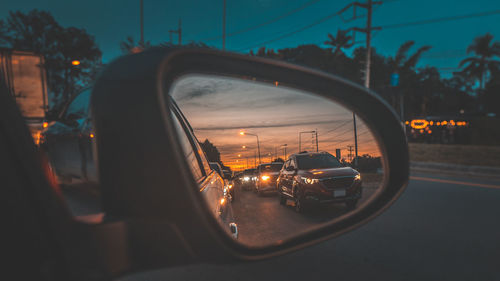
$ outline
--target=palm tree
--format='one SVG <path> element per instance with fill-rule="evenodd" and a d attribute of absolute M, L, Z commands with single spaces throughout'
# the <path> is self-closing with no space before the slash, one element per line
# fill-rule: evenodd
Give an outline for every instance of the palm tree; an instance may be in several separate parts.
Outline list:
<path fill-rule="evenodd" d="M 133 53 L 137 53 L 142 51 L 147 48 L 151 47 L 151 45 L 149 41 L 144 42 L 140 42 L 140 41 L 136 43 L 132 36 L 128 36 L 125 41 L 120 42 L 120 47 L 122 51 L 124 54 Z"/>
<path fill-rule="evenodd" d="M 338 29 L 336 37 L 329 33 L 328 35 L 329 39 L 329 41 L 325 41 L 324 44 L 329 45 L 334 47 L 335 49 L 333 53 L 334 57 L 342 53 L 343 55 L 342 49 L 349 48 L 353 46 L 355 42 L 352 42 L 352 36 L 348 35 L 347 36 L 348 30 L 342 30 Z"/>
<path fill-rule="evenodd" d="M 462 72 L 474 78 L 479 80 L 481 89 L 484 89 L 485 85 L 485 79 L 487 74 L 493 72 L 500 67 L 500 61 L 493 59 L 494 55 L 500 57 L 500 42 L 493 42 L 493 36 L 488 33 L 486 34 L 475 38 L 472 44 L 468 46 L 467 53 L 474 53 L 475 56 L 467 58 L 461 61 L 459 65 L 460 68 L 464 67 Z"/>
<path fill-rule="evenodd" d="M 420 48 L 412 55 L 408 58 L 408 50 L 416 43 L 413 41 L 408 41 L 400 46 L 394 58 L 390 58 L 390 64 L 392 65 L 393 71 L 397 73 L 412 69 L 415 67 L 422 54 L 427 51 L 432 47 L 430 46 L 424 46 Z"/>

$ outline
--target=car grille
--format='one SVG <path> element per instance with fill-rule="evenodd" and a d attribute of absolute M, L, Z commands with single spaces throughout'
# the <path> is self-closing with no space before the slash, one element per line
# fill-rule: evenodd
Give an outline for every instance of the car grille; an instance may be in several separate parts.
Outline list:
<path fill-rule="evenodd" d="M 349 188 L 352 184 L 354 180 L 354 176 L 351 176 L 347 177 L 336 177 L 324 179 L 321 180 L 321 182 L 325 187 L 330 189 L 341 188 Z"/>

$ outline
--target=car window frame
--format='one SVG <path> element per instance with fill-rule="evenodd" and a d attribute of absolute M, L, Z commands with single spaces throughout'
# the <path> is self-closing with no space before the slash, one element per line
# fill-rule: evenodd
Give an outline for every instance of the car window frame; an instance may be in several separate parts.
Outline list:
<path fill-rule="evenodd" d="M 197 160 L 198 166 L 203 176 L 196 180 L 199 184 L 206 180 L 211 173 L 211 172 L 215 172 L 211 168 L 204 152 L 199 145 L 199 143 L 193 133 L 192 135 L 191 127 L 187 126 L 184 116 L 180 114 L 180 110 L 174 106 L 170 107 L 172 116 L 178 120 L 182 128 L 182 132 L 178 132 L 179 134 L 184 133 L 187 137 L 195 155 Z M 208 167 L 208 171 L 206 168 L 203 162 L 204 159 Z M 200 155 L 200 152 L 203 152 L 203 156 Z M 202 158 L 205 157 L 205 159 Z"/>

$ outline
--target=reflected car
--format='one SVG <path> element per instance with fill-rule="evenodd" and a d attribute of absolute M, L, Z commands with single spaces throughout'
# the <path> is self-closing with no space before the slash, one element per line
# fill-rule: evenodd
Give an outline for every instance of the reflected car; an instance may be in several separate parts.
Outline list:
<path fill-rule="evenodd" d="M 277 185 L 276 185 L 278 177 L 283 166 L 283 162 L 276 162 L 274 163 L 260 164 L 257 169 L 257 177 L 255 187 L 255 189 L 258 195 L 262 195 L 266 192 L 277 192 Z"/>
<path fill-rule="evenodd" d="M 280 172 L 277 182 L 278 190 L 280 197 L 280 204 L 285 205 L 289 199 L 294 202 L 296 211 L 301 212 L 305 211 L 310 207 L 324 204 L 343 203 L 350 209 L 354 209 L 362 195 L 362 183 L 360 173 L 351 167 L 345 167 L 339 162 L 337 158 L 327 152 L 319 152 L 311 153 L 306 152 L 291 155 L 284 165 Z"/>
<path fill-rule="evenodd" d="M 209 162 L 209 165 L 211 169 L 215 171 L 222 177 L 223 177 L 223 174 L 222 169 L 219 163 L 215 162 Z"/>
<path fill-rule="evenodd" d="M 256 175 L 256 169 L 254 168 L 250 169 L 248 169 L 244 170 L 242 174 L 240 176 L 240 184 L 242 189 L 247 191 L 252 190 L 255 188 L 255 183 L 257 178 Z"/>
<path fill-rule="evenodd" d="M 47 157 L 52 171 L 57 177 L 59 182 L 67 186 L 74 183 L 89 189 L 99 190 L 99 183 L 95 164 L 96 154 L 94 141 L 98 136 L 94 135 L 93 126 L 89 110 L 91 87 L 81 92 L 69 105 L 63 114 L 61 119 L 46 129 L 42 136 L 41 148 Z M 217 162 L 215 169 L 208 161 L 189 123 L 173 100 L 171 111 L 189 166 L 194 177 L 198 180 L 200 193 L 206 198 L 210 209 L 229 234 L 237 239 L 238 233 L 237 225 L 235 222 L 232 207 L 229 203 L 231 199 L 226 193 L 226 184 L 222 176 L 222 170 Z"/>

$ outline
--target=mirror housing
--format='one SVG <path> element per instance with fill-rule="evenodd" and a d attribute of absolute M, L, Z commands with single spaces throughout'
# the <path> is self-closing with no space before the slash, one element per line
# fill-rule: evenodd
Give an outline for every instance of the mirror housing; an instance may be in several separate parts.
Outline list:
<path fill-rule="evenodd" d="M 394 112 L 387 103 L 371 91 L 344 79 L 321 72 L 282 62 L 247 56 L 210 50 L 153 48 L 147 51 L 122 57 L 109 64 L 94 85 L 91 103 L 96 134 L 95 140 L 98 153 L 98 166 L 102 192 L 102 204 L 107 217 L 126 223 L 123 247 L 133 245 L 127 253 L 127 263 L 121 271 L 141 270 L 199 261 L 232 262 L 236 260 L 258 260 L 290 252 L 337 236 L 360 226 L 375 217 L 388 207 L 399 197 L 407 183 L 409 174 L 408 149 L 402 125 Z M 190 172 L 168 109 L 174 101 L 165 96 L 177 78 L 191 73 L 218 75 L 263 81 L 307 91 L 342 104 L 363 118 L 373 130 L 381 149 L 386 156 L 383 164 L 390 172 L 386 178 L 382 192 L 364 208 L 341 220 L 337 220 L 319 229 L 268 247 L 258 248 L 245 247 L 233 240 L 206 211 L 207 207 L 196 188 L 197 184 Z"/>

